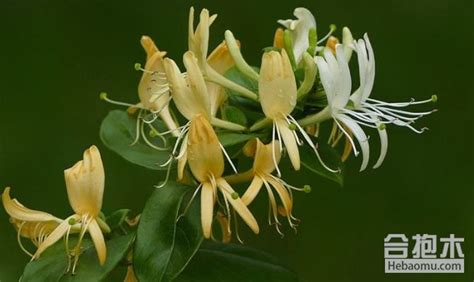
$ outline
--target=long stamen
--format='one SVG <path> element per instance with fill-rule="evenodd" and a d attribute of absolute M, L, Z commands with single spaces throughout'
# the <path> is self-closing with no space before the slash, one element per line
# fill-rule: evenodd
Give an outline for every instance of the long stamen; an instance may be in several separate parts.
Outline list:
<path fill-rule="evenodd" d="M 100 95 L 100 99 L 105 101 L 109 103 L 121 106 L 131 107 L 139 109 L 147 110 L 146 108 L 133 104 L 117 101 L 110 99 L 107 97 L 107 93 L 105 92 L 101 92 Z"/>
<path fill-rule="evenodd" d="M 359 155 L 359 151 L 358 151 L 352 138 L 351 137 L 341 125 L 337 120 L 338 119 L 334 119 L 334 120 L 338 126 L 340 130 L 344 133 L 346 137 L 350 142 L 352 146 L 354 153 L 355 156 L 357 156 Z"/>
<path fill-rule="evenodd" d="M 235 166 L 225 149 L 223 145 L 219 142 L 220 147 L 225 156 L 227 160 L 231 166 L 234 172 L 237 174 L 238 172 Z"/>
<path fill-rule="evenodd" d="M 140 127 L 141 135 L 146 144 L 152 148 L 159 151 L 165 151 L 169 149 L 168 147 L 160 147 L 155 145 L 151 142 L 149 140 L 146 133 L 145 134 L 144 127 L 144 123 L 142 123 Z"/>
<path fill-rule="evenodd" d="M 238 221 L 238 217 L 236 215 L 235 209 L 233 209 L 232 212 L 233 212 L 234 222 L 234 228 L 236 232 L 236 237 L 239 242 L 239 243 L 244 244 L 244 241 L 241 239 L 239 229 Z M 230 224 L 229 225 L 230 227 Z"/>
<path fill-rule="evenodd" d="M 288 117 L 293 123 L 292 124 L 296 125 L 300 132 L 303 136 L 306 141 L 313 150 L 322 166 L 327 170 L 331 172 L 336 173 L 340 172 L 340 169 L 335 170 L 327 166 L 323 160 L 322 159 L 316 147 L 309 136 L 306 132 L 290 114 Z"/>
<path fill-rule="evenodd" d="M 318 45 L 323 42 L 331 36 L 332 34 L 336 29 L 336 25 L 332 24 L 330 26 L 330 31 L 322 38 L 318 41 L 317 42 Z"/>
<path fill-rule="evenodd" d="M 168 165 L 164 181 L 163 180 L 160 184 L 153 186 L 158 189 L 165 187 L 169 179 L 171 171 L 172 161 L 170 161 Z"/>
<path fill-rule="evenodd" d="M 185 208 L 181 214 L 177 217 L 176 222 L 178 222 L 180 218 L 184 217 L 189 209 L 192 203 L 199 191 L 203 185 L 204 184 L 200 184 L 195 190 L 191 198 L 188 202 Z"/>
<path fill-rule="evenodd" d="M 26 222 L 22 222 L 19 227 L 17 233 L 17 241 L 22 251 L 26 254 L 33 258 L 33 254 L 31 253 L 23 246 L 21 236 L 21 231 L 25 223 Z"/>

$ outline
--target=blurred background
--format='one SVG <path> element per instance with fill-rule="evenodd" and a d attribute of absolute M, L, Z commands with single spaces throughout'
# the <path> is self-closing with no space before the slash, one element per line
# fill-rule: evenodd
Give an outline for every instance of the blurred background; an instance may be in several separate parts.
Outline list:
<path fill-rule="evenodd" d="M 0 45 L 0 129 L 0 187 L 12 186 L 12 194 L 26 206 L 64 217 L 70 214 L 62 171 L 81 158 L 83 150 L 92 144 L 99 144 L 106 170 L 105 213 L 120 208 L 130 208 L 137 214 L 163 175 L 128 163 L 102 145 L 98 134 L 101 121 L 111 109 L 117 108 L 99 100 L 98 93 L 106 90 L 113 99 L 134 103 L 138 100 L 136 91 L 140 74 L 132 69 L 135 62 L 144 62 L 144 54 L 139 43 L 140 35 L 150 35 L 161 49 L 168 51 L 168 55 L 178 61 L 187 47 L 187 27 L 188 9 L 193 4 L 197 10 L 205 7 L 220 15 L 211 30 L 211 49 L 220 42 L 226 29 L 231 29 L 242 44 L 242 52 L 251 64 L 259 65 L 262 48 L 271 45 L 277 20 L 291 18 L 294 7 L 308 7 L 316 17 L 320 36 L 326 32 L 330 24 L 349 26 L 357 39 L 368 31 L 376 53 L 377 73 L 373 98 L 390 101 L 405 101 L 411 98 L 424 99 L 437 93 L 439 112 L 421 120 L 418 126 L 429 126 L 430 130 L 420 136 L 408 130 L 389 127 L 389 155 L 381 168 L 359 173 L 360 158 L 350 158 L 345 187 L 340 187 L 314 175 L 304 174 L 288 182 L 300 185 L 312 183 L 313 193 L 297 195 L 294 214 L 303 220 L 296 235 L 289 229 L 282 240 L 272 227 L 265 226 L 266 198 L 256 204 L 263 231 L 259 236 L 243 234 L 246 244 L 272 253 L 297 272 L 303 281 L 473 281 L 474 271 L 473 117 L 473 37 L 473 1 L 409 0 L 387 1 L 183 1 L 112 1 L 108 0 L 86 1 L 26 1 L 2 0 L 0 4 L 0 29 L 3 39 Z M 423 232 L 445 237 L 451 233 L 464 238 L 465 274 L 384 274 L 383 239 L 389 233 L 404 233 L 408 236 Z M 16 234 L 2 208 L 0 212 L 0 282 L 17 281 L 29 258 L 21 252 L 16 241 Z M 372 131 L 373 156 L 378 154 L 378 136 Z"/>

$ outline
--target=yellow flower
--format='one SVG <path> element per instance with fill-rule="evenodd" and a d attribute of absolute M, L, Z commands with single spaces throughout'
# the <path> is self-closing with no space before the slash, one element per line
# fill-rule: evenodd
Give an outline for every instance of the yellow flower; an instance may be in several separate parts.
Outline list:
<path fill-rule="evenodd" d="M 211 125 L 205 117 L 198 115 L 191 122 L 187 144 L 188 160 L 191 171 L 200 184 L 197 189 L 201 189 L 201 217 L 202 227 L 205 238 L 210 238 L 212 223 L 214 216 L 214 206 L 218 196 L 218 190 L 222 194 L 227 210 L 227 215 L 230 216 L 230 212 L 229 203 L 255 233 L 259 233 L 259 227 L 254 217 L 230 185 L 222 177 L 224 170 L 224 159 L 218 139 Z"/>
<path fill-rule="evenodd" d="M 260 100 L 263 111 L 267 118 L 273 120 L 273 140 L 276 140 L 276 133 L 282 140 L 287 150 L 292 164 L 295 170 L 300 170 L 300 161 L 297 138 L 293 131 L 289 127 L 293 122 L 290 115 L 296 105 L 297 95 L 297 89 L 296 82 L 288 55 L 283 48 L 281 53 L 274 51 L 268 52 L 263 55 L 260 73 L 259 86 Z"/>
<path fill-rule="evenodd" d="M 142 36 L 141 40 L 141 44 L 147 55 L 147 59 L 141 80 L 138 87 L 140 102 L 138 105 L 143 107 L 154 113 L 158 113 L 163 121 L 171 132 L 176 135 L 176 130 L 178 126 L 176 124 L 170 113 L 168 106 L 170 100 L 168 80 L 165 73 L 163 59 L 167 52 L 160 51 L 150 37 L 146 36 Z"/>
<path fill-rule="evenodd" d="M 177 65 L 173 60 L 166 58 L 164 61 L 164 66 L 169 79 L 172 92 L 172 96 L 176 106 L 179 111 L 189 122 L 181 128 L 173 150 L 171 154 L 172 156 L 166 164 L 171 164 L 172 159 L 178 159 L 178 179 L 182 178 L 185 165 L 187 160 L 187 156 L 186 152 L 187 148 L 186 143 L 189 127 L 191 122 L 196 116 L 200 116 L 213 124 L 222 128 L 242 130 L 246 127 L 222 120 L 214 117 L 212 111 L 217 109 L 217 104 L 211 105 L 211 98 L 216 101 L 220 98 L 211 97 L 208 90 L 208 86 L 198 65 L 198 60 L 192 51 L 187 51 L 183 57 L 183 61 L 188 74 L 184 78 L 180 70 Z M 225 57 L 225 55 L 216 54 L 217 59 Z M 227 64 L 223 62 L 218 68 L 224 68 Z M 212 88 L 216 91 L 221 91 L 221 89 Z M 211 58 L 213 62 L 215 58 Z M 215 52 L 221 52 L 220 50 Z"/>
<path fill-rule="evenodd" d="M 259 87 L 260 101 L 262 108 L 267 120 L 273 121 L 272 141 L 278 139 L 282 141 L 288 153 L 291 163 L 295 170 L 300 170 L 300 159 L 298 145 L 304 144 L 298 137 L 296 130 L 303 136 L 309 146 L 313 149 L 322 165 L 331 172 L 338 172 L 335 170 L 331 169 L 324 164 L 314 144 L 309 136 L 306 132 L 291 115 L 297 103 L 297 89 L 295 77 L 292 68 L 289 57 L 283 48 L 280 52 L 272 51 L 264 53 L 260 70 Z M 253 125 L 251 130 L 256 130 L 259 126 L 264 125 L 266 120 L 264 120 Z M 275 167 L 279 176 L 281 175 L 275 157 L 274 159 Z M 280 152 L 283 147 L 280 142 L 279 146 Z M 275 148 L 273 148 L 273 155 L 275 155 Z"/>
<path fill-rule="evenodd" d="M 72 227 L 80 224 L 79 238 L 76 246 L 71 250 L 67 247 L 68 256 L 74 259 L 72 267 L 72 273 L 74 273 L 80 255 L 82 240 L 86 232 L 89 232 L 97 252 L 99 263 L 103 265 L 106 259 L 106 247 L 104 237 L 101 228 L 108 229 L 105 223 L 98 217 L 102 206 L 102 200 L 103 196 L 105 175 L 101 157 L 97 147 L 93 146 L 84 152 L 83 160 L 79 161 L 72 167 L 64 171 L 69 202 L 75 214 L 70 216 L 59 224 L 39 246 L 33 258 L 38 258 L 44 250 L 54 244 L 64 236 L 66 236 L 66 243 L 68 246 L 68 238 Z"/>
<path fill-rule="evenodd" d="M 277 230 L 282 235 L 283 235 L 279 229 L 280 223 L 278 219 L 278 213 L 279 213 L 286 217 L 291 227 L 295 229 L 297 219 L 292 216 L 293 201 L 292 190 L 309 192 L 311 187 L 307 186 L 303 188 L 293 187 L 281 179 L 273 175 L 272 174 L 280 160 L 280 151 L 275 152 L 274 148 L 279 146 L 279 141 L 274 141 L 266 145 L 265 145 L 257 138 L 252 144 L 254 149 L 247 151 L 252 151 L 254 154 L 254 161 L 252 170 L 253 178 L 249 187 L 241 198 L 245 205 L 249 205 L 255 198 L 263 186 L 266 188 L 269 198 L 271 210 L 270 211 Z M 276 191 L 282 205 L 280 207 L 272 190 Z M 271 218 L 269 213 L 269 220 L 271 223 Z"/>
<path fill-rule="evenodd" d="M 16 199 L 11 199 L 10 194 L 10 187 L 6 187 L 2 195 L 2 200 L 4 208 L 10 217 L 10 221 L 14 226 L 18 233 L 17 239 L 20 246 L 23 251 L 31 256 L 34 256 L 25 249 L 21 241 L 21 236 L 30 239 L 34 244 L 36 246 L 40 245 L 51 233 L 57 226 L 63 222 L 63 220 L 45 212 L 29 209 L 24 206 Z"/>

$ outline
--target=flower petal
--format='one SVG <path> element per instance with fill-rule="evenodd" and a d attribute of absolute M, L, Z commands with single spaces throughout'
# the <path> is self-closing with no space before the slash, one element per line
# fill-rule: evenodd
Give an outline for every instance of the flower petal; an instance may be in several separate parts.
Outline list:
<path fill-rule="evenodd" d="M 54 231 L 52 231 L 50 235 L 39 245 L 37 250 L 33 257 L 34 259 L 38 258 L 41 254 L 43 252 L 49 247 L 55 243 L 63 237 L 66 233 L 69 228 L 70 228 L 69 219 L 73 218 L 78 219 L 78 217 L 76 216 L 71 216 L 64 221 L 59 225 L 58 225 Z"/>
<path fill-rule="evenodd" d="M 259 89 L 261 106 L 266 116 L 273 119 L 274 118 L 289 115 L 293 110 L 296 104 L 297 94 L 296 80 L 292 69 L 290 61 L 284 49 L 282 49 L 281 53 L 274 51 L 264 53 L 261 66 L 259 82 Z"/>
<path fill-rule="evenodd" d="M 96 146 L 92 146 L 84 152 L 83 159 L 75 164 L 74 166 L 64 171 L 65 178 L 68 196 L 71 206 L 76 213 L 80 215 L 88 214 L 94 217 L 98 215 L 101 210 L 104 190 L 105 176 L 103 165 L 99 151 Z"/>
<path fill-rule="evenodd" d="M 292 211 L 293 203 L 292 199 L 286 188 L 279 182 L 270 176 L 269 176 L 265 178 L 265 181 L 269 182 L 277 192 L 279 196 L 285 210 L 287 216 L 290 216 Z"/>
<path fill-rule="evenodd" d="M 268 174 L 272 173 L 275 169 L 275 164 L 279 164 L 281 156 L 280 147 L 280 143 L 277 139 L 265 145 L 257 137 L 256 142 L 256 149 L 254 159 L 253 168 L 254 172 Z M 275 153 L 275 160 L 273 160 L 273 150 Z"/>
<path fill-rule="evenodd" d="M 241 217 L 248 226 L 252 229 L 254 233 L 259 234 L 259 228 L 258 224 L 256 220 L 250 211 L 240 198 L 234 199 L 232 198 L 232 194 L 235 192 L 231 186 L 222 178 L 217 178 L 217 184 L 220 189 L 222 193 L 227 199 L 230 203 L 234 209 Z"/>
<path fill-rule="evenodd" d="M 295 137 L 292 131 L 288 128 L 288 124 L 284 120 L 280 119 L 276 119 L 275 121 L 276 123 L 286 149 L 287 149 L 288 155 L 293 166 L 295 170 L 299 170 L 300 168 L 300 159 L 298 145 L 296 141 Z"/>
<path fill-rule="evenodd" d="M 106 246 L 103 234 L 96 220 L 94 218 L 90 223 L 88 227 L 88 230 L 94 244 L 98 257 L 100 265 L 104 265 L 105 261 L 106 261 L 107 253 Z"/>
<path fill-rule="evenodd" d="M 244 194 L 241 198 L 242 202 L 246 205 L 248 206 L 255 198 L 259 192 L 263 184 L 263 183 L 262 179 L 258 176 L 255 176 L 249 186 L 246 190 Z"/>
<path fill-rule="evenodd" d="M 360 170 L 361 171 L 365 170 L 368 164 L 369 158 L 369 146 L 368 139 L 365 133 L 361 127 L 354 121 L 349 117 L 345 115 L 341 114 L 339 114 L 336 118 L 338 119 L 348 127 L 357 139 L 361 149 L 362 154 L 362 158 L 363 158 Z"/>
<path fill-rule="evenodd" d="M 29 209 L 25 207 L 19 202 L 15 199 L 11 199 L 10 194 L 10 187 L 6 187 L 2 195 L 2 199 L 3 205 L 6 211 L 13 219 L 21 221 L 34 222 L 50 221 L 54 221 L 59 223 L 63 221 L 62 220 L 48 213 L 40 211 Z"/>
<path fill-rule="evenodd" d="M 380 167 L 384 160 L 388 149 L 388 135 L 386 129 L 382 129 L 378 128 L 378 132 L 380 137 L 381 148 L 379 149 L 381 150 L 380 155 L 376 163 L 373 167 L 374 169 Z"/>
<path fill-rule="evenodd" d="M 214 199 L 214 191 L 216 188 L 212 186 L 211 182 L 206 182 L 202 184 L 201 197 L 201 221 L 203 232 L 205 238 L 210 238 L 211 234 L 211 229 L 214 216 L 213 217 Z"/>

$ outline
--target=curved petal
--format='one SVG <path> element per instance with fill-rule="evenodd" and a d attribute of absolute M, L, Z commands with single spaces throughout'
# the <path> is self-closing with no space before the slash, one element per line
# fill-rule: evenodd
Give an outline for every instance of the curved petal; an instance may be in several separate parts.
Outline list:
<path fill-rule="evenodd" d="M 256 220 L 250 211 L 240 198 L 234 199 L 232 198 L 232 194 L 235 192 L 231 186 L 222 178 L 217 178 L 217 184 L 220 189 L 222 193 L 227 199 L 230 203 L 234 209 L 241 217 L 247 225 L 251 228 L 254 233 L 259 234 L 259 228 L 258 224 Z"/>
<path fill-rule="evenodd" d="M 94 244 L 98 257 L 100 265 L 104 265 L 105 261 L 106 261 L 107 253 L 106 246 L 103 234 L 96 220 L 94 218 L 90 223 L 88 227 L 88 230 Z"/>
<path fill-rule="evenodd" d="M 201 221 L 203 232 L 205 238 L 210 238 L 212 229 L 211 230 L 213 219 L 214 197 L 214 193 L 215 187 L 213 187 L 211 183 L 207 182 L 203 183 L 201 193 Z"/>
<path fill-rule="evenodd" d="M 267 177 L 266 176 L 265 181 L 269 182 L 272 186 L 277 192 L 279 196 L 285 210 L 287 216 L 290 216 L 292 211 L 293 203 L 292 199 L 286 188 L 279 182 L 271 177 Z"/>
<path fill-rule="evenodd" d="M 70 227 L 69 220 L 69 219 L 74 218 L 78 219 L 78 217 L 77 216 L 73 216 L 68 218 L 59 225 L 51 233 L 43 242 L 39 245 L 37 250 L 33 257 L 34 259 L 39 257 L 41 254 L 43 252 L 49 247 L 55 243 L 62 238 Z"/>
<path fill-rule="evenodd" d="M 365 170 L 368 164 L 369 158 L 369 146 L 368 139 L 365 133 L 361 127 L 354 121 L 349 117 L 345 116 L 347 115 L 340 114 L 335 117 L 338 119 L 348 127 L 357 139 L 361 149 L 362 154 L 362 158 L 363 158 L 360 170 L 361 171 Z"/>
<path fill-rule="evenodd" d="M 187 152 L 186 152 L 188 140 L 188 135 L 186 135 L 183 139 L 179 153 L 179 156 L 182 156 L 178 159 L 177 168 L 177 176 L 178 180 L 181 180 L 183 178 L 185 166 L 187 162 Z"/>
<path fill-rule="evenodd" d="M 244 194 L 241 198 L 242 202 L 246 205 L 248 206 L 255 198 L 259 192 L 263 184 L 263 183 L 262 179 L 258 176 L 255 176 L 249 186 L 246 190 Z"/>
<path fill-rule="evenodd" d="M 384 160 L 388 149 L 388 135 L 386 129 L 382 129 L 378 128 L 378 131 L 380 138 L 381 150 L 380 155 L 376 163 L 373 167 L 374 169 L 380 167 Z"/>
<path fill-rule="evenodd" d="M 293 166 L 295 170 L 299 170 L 300 168 L 300 159 L 298 145 L 296 141 L 295 137 L 292 131 L 288 128 L 288 124 L 284 120 L 280 119 L 276 119 L 275 121 L 276 123 L 286 149 L 287 149 L 288 155 Z"/>
<path fill-rule="evenodd" d="M 15 220 L 31 222 L 54 221 L 59 223 L 63 221 L 62 220 L 48 213 L 40 211 L 29 209 L 25 207 L 19 202 L 15 199 L 11 199 L 10 194 L 10 187 L 6 187 L 2 195 L 2 199 L 3 205 L 7 213 Z"/>
<path fill-rule="evenodd" d="M 275 164 L 278 164 L 280 162 L 281 154 L 280 150 L 275 150 L 275 161 L 273 158 L 273 148 L 280 148 L 280 143 L 277 139 L 265 145 L 258 138 L 255 139 L 256 147 L 254 159 L 253 168 L 254 172 L 268 174 L 272 173 L 275 169 Z"/>
<path fill-rule="evenodd" d="M 310 11 L 305 8 L 299 7 L 294 10 L 294 15 L 298 20 L 279 20 L 278 22 L 287 28 L 292 31 L 293 43 L 293 50 L 296 61 L 299 62 L 301 59 L 303 54 L 309 47 L 309 29 L 316 29 L 316 21 L 314 17 Z"/>

